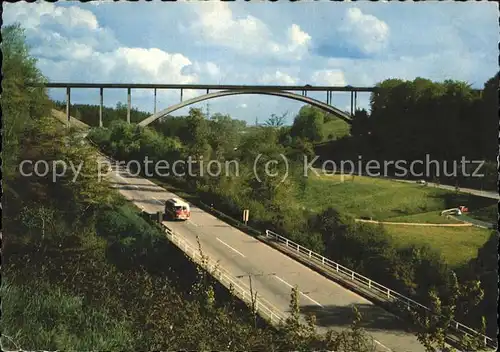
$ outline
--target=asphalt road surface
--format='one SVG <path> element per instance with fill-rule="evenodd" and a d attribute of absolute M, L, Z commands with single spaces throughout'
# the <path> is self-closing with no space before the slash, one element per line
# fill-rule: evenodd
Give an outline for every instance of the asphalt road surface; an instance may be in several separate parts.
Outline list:
<path fill-rule="evenodd" d="M 300 292 L 300 306 L 303 313 L 312 312 L 316 314 L 319 331 L 328 329 L 341 330 L 348 328 L 353 319 L 351 305 L 356 305 L 363 317 L 363 326 L 376 342 L 377 349 L 381 351 L 406 351 L 425 352 L 424 348 L 417 340 L 416 336 L 405 329 L 405 324 L 398 318 L 369 301 L 321 275 L 266 244 L 255 239 L 191 204 L 191 219 L 187 221 L 169 221 L 167 226 L 193 246 L 197 248 L 197 235 L 204 252 L 212 259 L 220 262 L 220 265 L 247 286 L 249 286 L 249 275 L 252 275 L 252 286 L 259 296 L 263 297 L 281 312 L 289 312 L 291 287 L 297 284 Z M 164 200 L 174 197 L 180 198 L 144 178 L 131 176 L 123 169 L 119 169 L 113 166 L 109 177 L 112 185 L 140 208 L 148 212 L 156 212 L 164 209 Z"/>

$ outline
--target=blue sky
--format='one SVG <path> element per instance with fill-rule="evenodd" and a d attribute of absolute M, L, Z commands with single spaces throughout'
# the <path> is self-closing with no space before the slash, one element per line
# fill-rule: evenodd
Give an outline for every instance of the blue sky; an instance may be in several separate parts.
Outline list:
<path fill-rule="evenodd" d="M 447 79 L 465 80 L 478 89 L 498 70 L 498 9 L 494 3 L 478 2 L 403 3 L 310 1 L 266 3 L 261 2 L 179 1 L 175 3 L 147 2 L 138 3 L 118 2 L 81 3 L 74 1 L 61 2 L 5 3 L 3 16 L 4 24 L 19 22 L 25 29 L 32 54 L 38 59 L 38 66 L 50 81 L 144 83 L 269 84 L 354 85 L 369 86 L 388 78 L 413 79 L 418 76 L 440 81 Z M 274 113 L 279 115 L 288 112 L 289 123 L 303 104 L 282 98 L 263 96 L 236 96 L 210 100 L 210 111 L 224 113 L 254 123 L 256 116 L 262 122 Z M 153 111 L 153 90 L 132 90 L 132 105 L 147 111 Z M 99 104 L 98 90 L 72 90 L 72 103 Z M 179 102 L 179 91 L 163 91 L 158 93 L 158 110 Z M 126 90 L 105 90 L 105 104 L 114 106 L 119 101 L 126 102 Z M 342 109 L 349 110 L 349 93 L 334 93 L 333 104 Z M 358 106 L 368 107 L 369 93 L 358 94 Z M 64 100 L 64 90 L 51 89 L 51 97 Z M 184 99 L 203 94 L 203 90 L 184 92 Z M 325 100 L 325 93 L 310 96 Z M 204 102 L 196 105 L 205 109 L 208 104 Z M 176 114 L 187 113 L 186 108 Z"/>

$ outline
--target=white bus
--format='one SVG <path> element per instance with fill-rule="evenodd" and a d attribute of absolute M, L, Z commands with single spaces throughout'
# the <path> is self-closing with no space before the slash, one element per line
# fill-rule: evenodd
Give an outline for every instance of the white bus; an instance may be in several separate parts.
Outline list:
<path fill-rule="evenodd" d="M 190 217 L 190 209 L 189 204 L 181 200 L 174 198 L 168 199 L 165 203 L 165 214 L 167 218 L 175 219 L 188 220 Z"/>

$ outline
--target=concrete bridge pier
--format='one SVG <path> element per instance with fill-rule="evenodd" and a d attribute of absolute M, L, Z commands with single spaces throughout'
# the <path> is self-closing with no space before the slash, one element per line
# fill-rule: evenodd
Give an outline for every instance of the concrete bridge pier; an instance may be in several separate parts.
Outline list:
<path fill-rule="evenodd" d="M 350 92 L 351 96 L 350 112 L 351 116 L 354 116 L 354 114 L 357 108 L 357 91 L 352 91 Z"/>
<path fill-rule="evenodd" d="M 333 91 L 329 91 L 325 92 L 327 93 L 327 103 L 328 105 L 332 105 Z"/>
<path fill-rule="evenodd" d="M 127 123 L 131 124 L 130 123 L 130 119 L 131 105 L 131 87 L 127 88 L 127 99 L 128 103 L 127 110 Z"/>
<path fill-rule="evenodd" d="M 71 95 L 70 90 L 71 89 L 70 87 L 66 87 L 66 111 L 67 125 L 69 128 L 70 124 L 70 104 L 71 104 L 70 100 Z"/>
<path fill-rule="evenodd" d="M 154 111 L 155 115 L 157 111 L 157 90 L 158 89 L 154 88 Z"/>
<path fill-rule="evenodd" d="M 354 114 L 357 108 L 357 91 L 354 91 Z M 352 113 L 351 115 L 353 115 Z"/>
<path fill-rule="evenodd" d="M 353 113 L 353 93 L 351 90 L 350 95 L 350 114 L 352 117 Z"/>
<path fill-rule="evenodd" d="M 103 127 L 103 89 L 101 86 L 100 91 L 100 99 L 99 116 L 99 127 Z"/>

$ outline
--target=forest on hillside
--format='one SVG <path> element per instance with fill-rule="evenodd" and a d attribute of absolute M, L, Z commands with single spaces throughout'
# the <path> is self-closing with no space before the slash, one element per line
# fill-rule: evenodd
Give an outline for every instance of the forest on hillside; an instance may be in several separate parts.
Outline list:
<path fill-rule="evenodd" d="M 471 177 L 478 163 L 465 165 L 466 175 L 461 171 L 456 175 L 451 175 L 452 166 L 446 169 L 430 164 L 429 171 L 425 171 L 425 165 L 415 165 L 415 173 L 426 172 L 420 178 L 463 187 L 482 189 L 497 190 L 498 120 L 498 96 L 499 74 L 497 73 L 487 81 L 481 91 L 475 90 L 467 82 L 449 80 L 437 82 L 422 78 L 406 81 L 398 79 L 389 79 L 377 84 L 377 91 L 373 92 L 370 99 L 370 113 L 358 110 L 353 118 L 350 135 L 318 148 L 317 153 L 326 159 L 340 160 L 345 159 L 356 160 L 358 155 L 362 155 L 364 160 L 402 160 L 410 162 L 414 160 L 436 160 L 442 164 L 446 161 L 450 166 L 455 160 L 460 171 L 462 159 L 466 161 L 485 161 L 484 165 L 478 173 L 485 174 L 485 177 Z M 398 175 L 394 163 L 389 169 L 389 175 Z"/>

